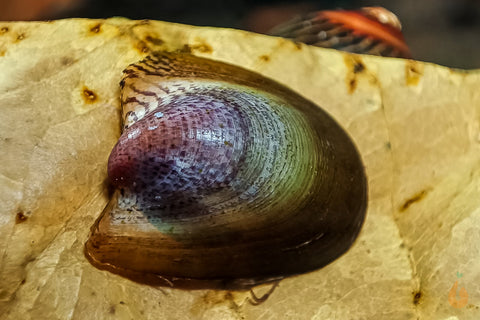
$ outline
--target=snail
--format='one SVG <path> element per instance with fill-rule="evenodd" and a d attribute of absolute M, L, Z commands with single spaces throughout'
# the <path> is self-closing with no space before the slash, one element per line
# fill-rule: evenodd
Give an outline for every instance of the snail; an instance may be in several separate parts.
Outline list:
<path fill-rule="evenodd" d="M 411 58 L 411 54 L 401 31 L 401 23 L 395 14 L 382 7 L 365 7 L 358 10 L 327 10 L 314 12 L 298 16 L 273 28 L 269 34 L 286 38 L 316 46 L 341 50 L 354 53 L 367 54 L 391 57 Z"/>
<path fill-rule="evenodd" d="M 365 217 L 367 198 L 367 187 L 363 164 L 352 141 L 344 130 L 323 110 L 283 85 L 255 73 L 236 66 L 183 53 L 158 53 L 127 67 L 121 82 L 121 101 L 123 109 L 123 131 L 108 160 L 108 177 L 115 190 L 108 205 L 92 227 L 90 236 L 85 245 L 86 258 L 95 266 L 143 283 L 206 286 L 246 287 L 311 271 L 322 267 L 339 257 L 350 247 L 359 233 Z"/>

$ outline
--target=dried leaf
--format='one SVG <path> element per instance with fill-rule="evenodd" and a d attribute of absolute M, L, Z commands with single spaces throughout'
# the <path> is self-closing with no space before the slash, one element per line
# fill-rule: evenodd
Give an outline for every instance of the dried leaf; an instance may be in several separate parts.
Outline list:
<path fill-rule="evenodd" d="M 480 72 L 455 70 L 421 62 L 354 55 L 296 44 L 286 40 L 236 30 L 205 28 L 151 21 L 133 21 L 117 18 L 106 20 L 67 20 L 37 23 L 0 23 L 0 161 L 0 319 L 139 319 L 143 318 L 206 319 L 433 319 L 448 318 L 477 319 L 480 315 L 480 265 L 478 244 L 480 240 L 480 173 L 479 148 Z M 90 227 L 107 203 L 106 164 L 109 153 L 120 133 L 119 79 L 124 68 L 153 50 L 181 50 L 239 65 L 284 83 L 324 108 L 342 124 L 354 139 L 364 160 L 369 180 L 369 207 L 365 224 L 359 239 L 345 255 L 321 270 L 283 280 L 267 300 L 258 306 L 250 303 L 250 293 L 206 290 L 189 291 L 145 286 L 93 267 L 84 258 L 83 249 Z M 253 289 L 257 297 L 270 290 L 268 285 Z"/>

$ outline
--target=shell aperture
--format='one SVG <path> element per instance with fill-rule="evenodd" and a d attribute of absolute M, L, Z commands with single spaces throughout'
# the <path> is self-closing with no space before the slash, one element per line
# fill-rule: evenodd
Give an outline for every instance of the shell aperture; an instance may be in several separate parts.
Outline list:
<path fill-rule="evenodd" d="M 108 168 L 109 179 L 116 190 L 109 204 L 93 227 L 85 248 L 86 256 L 96 266 L 151 285 L 158 276 L 180 284 L 178 279 L 196 281 L 207 284 L 216 282 L 249 285 L 315 270 L 331 262 L 345 252 L 357 237 L 364 219 L 366 207 L 366 180 L 362 163 L 353 143 L 337 123 L 317 106 L 280 84 L 239 67 L 180 53 L 161 53 L 129 66 L 123 73 L 121 98 L 124 118 L 124 131 L 109 157 Z"/>

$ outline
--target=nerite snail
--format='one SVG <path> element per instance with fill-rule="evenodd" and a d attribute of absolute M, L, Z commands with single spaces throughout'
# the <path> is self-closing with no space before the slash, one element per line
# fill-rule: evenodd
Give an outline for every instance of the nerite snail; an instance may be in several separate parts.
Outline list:
<path fill-rule="evenodd" d="M 287 88 L 258 74 L 227 64 L 178 53 L 162 53 L 131 65 L 125 71 L 120 85 L 125 128 L 108 161 L 109 179 L 116 189 L 113 198 L 93 227 L 85 249 L 86 255 L 95 266 L 150 284 L 158 277 L 172 281 L 186 280 L 251 285 L 317 269 L 331 262 L 347 250 L 358 235 L 365 216 L 367 197 L 366 179 L 362 163 L 354 145 L 342 128 L 320 108 Z"/>

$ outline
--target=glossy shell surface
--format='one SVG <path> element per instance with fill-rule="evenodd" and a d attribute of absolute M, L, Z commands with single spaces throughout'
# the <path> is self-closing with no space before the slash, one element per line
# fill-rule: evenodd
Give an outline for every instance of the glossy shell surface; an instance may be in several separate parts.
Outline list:
<path fill-rule="evenodd" d="M 242 287 L 314 270 L 328 264 L 346 251 L 357 237 L 364 219 L 367 199 L 366 179 L 362 163 L 354 145 L 343 129 L 320 108 L 287 88 L 260 75 L 232 65 L 179 53 L 161 53 L 126 68 L 121 84 L 121 100 L 124 114 L 123 133 L 111 153 L 108 165 L 109 179 L 115 189 L 111 201 L 93 227 L 85 248 L 86 256 L 96 266 L 144 283 L 157 284 L 164 280 L 174 284 L 179 281 L 234 283 Z"/>

